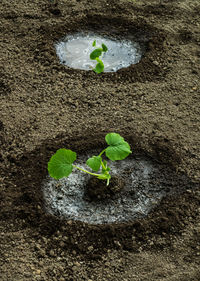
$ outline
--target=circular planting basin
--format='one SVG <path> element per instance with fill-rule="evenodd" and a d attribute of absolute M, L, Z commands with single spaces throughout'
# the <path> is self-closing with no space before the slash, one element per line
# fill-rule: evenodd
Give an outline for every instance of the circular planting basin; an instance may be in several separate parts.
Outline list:
<path fill-rule="evenodd" d="M 101 59 L 104 64 L 104 72 L 115 72 L 121 68 L 125 68 L 131 65 L 139 62 L 142 56 L 142 50 L 139 43 L 126 39 L 120 39 L 104 37 L 97 34 L 93 34 L 75 33 L 77 34 L 65 36 L 64 40 L 56 44 L 56 52 L 59 58 L 61 63 L 75 69 L 90 70 L 94 68 L 96 64 L 96 60 L 91 60 L 90 57 L 91 52 L 95 49 L 92 45 L 96 39 L 96 48 L 101 47 L 102 43 L 106 45 L 108 49 L 108 51 L 102 54 Z"/>
<path fill-rule="evenodd" d="M 45 207 L 48 213 L 69 219 L 76 220 L 92 224 L 118 223 L 134 221 L 134 219 L 146 216 L 155 206 L 159 205 L 160 201 L 165 197 L 182 191 L 183 183 L 188 181 L 184 176 L 179 176 L 173 171 L 166 166 L 160 164 L 147 157 L 138 156 L 134 158 L 130 157 L 122 161 L 110 162 L 107 164 L 111 168 L 112 176 L 110 183 L 112 189 L 112 179 L 119 179 L 118 182 L 122 183 L 123 187 L 119 186 L 119 191 L 115 192 L 111 191 L 108 197 L 101 199 L 88 197 L 88 190 L 91 176 L 75 169 L 68 178 L 64 178 L 60 180 L 56 180 L 48 177 L 43 181 L 43 192 Z M 97 151 L 79 157 L 79 166 L 84 169 L 87 169 L 86 160 L 93 155 L 97 155 Z M 97 188 L 103 182 L 98 179 L 99 183 L 93 188 Z"/>

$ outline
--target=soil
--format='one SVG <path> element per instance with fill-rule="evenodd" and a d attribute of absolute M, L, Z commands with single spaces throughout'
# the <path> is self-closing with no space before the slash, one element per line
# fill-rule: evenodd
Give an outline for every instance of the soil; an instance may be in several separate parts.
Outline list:
<path fill-rule="evenodd" d="M 85 191 L 85 196 L 87 200 L 95 201 L 97 200 L 98 201 L 103 199 L 110 198 L 114 197 L 115 194 L 121 192 L 119 191 L 123 190 L 125 183 L 120 177 L 114 176 L 113 176 L 110 181 L 109 185 L 107 187 L 107 181 L 100 181 L 96 178 L 94 177 L 90 178 L 86 186 Z"/>
<path fill-rule="evenodd" d="M 1 162 L 0 187 L 0 236 L 0 277 L 1 281 L 36 280 L 84 280 L 88 281 L 101 280 L 129 280 L 142 281 L 146 280 L 195 281 L 200 280 L 200 192 L 199 188 L 200 176 L 199 114 L 200 72 L 200 5 L 199 0 L 141 0 L 95 1 L 78 0 L 48 1 L 2 0 L 0 9 L 1 51 L 0 80 L 0 158 Z M 166 197 L 147 217 L 122 224 L 91 225 L 77 221 L 65 220 L 47 214 L 43 207 L 42 194 L 40 190 L 41 183 L 47 174 L 46 166 L 50 157 L 58 148 L 65 147 L 80 153 L 86 150 L 103 147 L 105 134 L 109 132 L 118 132 L 130 143 L 133 153 L 143 153 L 189 178 L 195 189 L 191 185 L 181 195 Z M 113 73 L 96 74 L 91 71 L 74 70 L 62 65 L 56 55 L 54 44 L 68 34 L 86 30 L 114 36 L 125 36 L 139 41 L 145 50 L 142 60 L 137 64 Z"/>

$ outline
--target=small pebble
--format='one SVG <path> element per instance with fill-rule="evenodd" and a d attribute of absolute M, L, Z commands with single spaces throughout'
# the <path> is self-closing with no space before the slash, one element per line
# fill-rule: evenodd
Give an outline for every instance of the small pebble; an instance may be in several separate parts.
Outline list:
<path fill-rule="evenodd" d="M 36 270 L 36 274 L 39 275 L 41 274 L 41 270 L 37 269 L 39 270 Z"/>
<path fill-rule="evenodd" d="M 49 256 L 55 256 L 55 254 L 53 250 L 50 250 L 49 254 L 51 255 Z"/>
<path fill-rule="evenodd" d="M 61 246 L 59 247 L 64 247 L 65 245 L 65 244 L 62 240 L 59 245 Z"/>
<path fill-rule="evenodd" d="M 93 246 L 89 246 L 88 249 L 88 251 L 93 251 L 94 247 Z"/>

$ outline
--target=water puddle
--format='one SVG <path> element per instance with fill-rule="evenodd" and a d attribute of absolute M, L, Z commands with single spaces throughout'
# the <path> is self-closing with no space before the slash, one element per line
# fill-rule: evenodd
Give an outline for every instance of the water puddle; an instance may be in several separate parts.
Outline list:
<path fill-rule="evenodd" d="M 116 193 L 114 197 L 99 201 L 88 201 L 85 197 L 85 188 L 90 177 L 90 176 L 75 169 L 69 177 L 57 181 L 49 177 L 43 182 L 43 192 L 45 204 L 47 212 L 53 215 L 64 217 L 68 219 L 76 220 L 94 224 L 127 222 L 146 215 L 156 206 L 160 203 L 161 199 L 167 195 L 173 194 L 181 191 L 184 185 L 188 187 L 187 181 L 183 176 L 179 176 L 173 171 L 168 168 L 157 163 L 148 158 L 141 157 L 133 158 L 130 157 L 122 161 L 110 162 L 109 165 L 111 167 L 112 175 L 120 175 L 126 183 L 124 188 L 120 193 Z M 83 163 L 92 155 L 97 155 L 97 153 L 91 153 L 91 154 L 80 156 L 78 163 L 82 168 L 89 168 Z"/>
<path fill-rule="evenodd" d="M 128 40 L 123 40 L 109 39 L 99 35 L 85 34 L 80 34 L 78 33 L 73 35 L 68 36 L 62 41 L 56 44 L 56 52 L 61 62 L 62 63 L 72 68 L 76 69 L 89 70 L 93 69 L 96 65 L 96 61 L 92 61 L 90 58 L 90 53 L 95 49 L 92 45 L 93 41 L 96 40 L 96 46 L 101 48 L 101 44 L 103 43 L 108 47 L 108 51 L 103 54 L 101 58 L 104 64 L 104 72 L 115 72 L 121 68 L 125 68 L 131 65 L 139 62 L 142 56 L 142 51 L 140 47 L 139 43 Z"/>

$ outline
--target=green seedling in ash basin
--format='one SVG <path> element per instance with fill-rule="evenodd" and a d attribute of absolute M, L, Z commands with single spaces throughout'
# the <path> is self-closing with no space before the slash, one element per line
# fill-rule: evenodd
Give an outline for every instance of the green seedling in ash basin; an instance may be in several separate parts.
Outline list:
<path fill-rule="evenodd" d="M 106 53 L 108 49 L 106 45 L 104 44 L 102 44 L 102 47 L 96 48 L 95 51 L 94 49 L 90 55 L 90 59 L 92 60 L 96 60 L 97 62 L 96 67 L 92 70 L 95 72 L 99 74 L 100 73 L 104 71 L 104 65 L 101 59 L 100 58 L 105 51 Z M 95 47 L 96 47 L 96 40 L 94 40 L 92 46 Z"/>
<path fill-rule="evenodd" d="M 101 180 L 106 180 L 108 185 L 111 178 L 110 169 L 107 164 L 107 161 L 102 159 L 102 157 L 105 152 L 106 157 L 112 161 L 121 160 L 125 159 L 132 152 L 128 143 L 119 134 L 115 133 L 108 133 L 105 138 L 106 142 L 109 145 L 103 150 L 102 150 L 100 154 L 96 156 L 93 156 L 86 161 L 87 166 L 92 169 L 92 172 L 81 168 L 73 164 L 76 159 L 76 153 L 69 149 L 60 149 L 53 155 L 48 163 L 48 170 L 49 174 L 52 178 L 59 179 L 64 178 L 62 177 L 67 177 L 72 173 L 73 169 L 78 169 L 84 172 L 96 177 Z"/>

